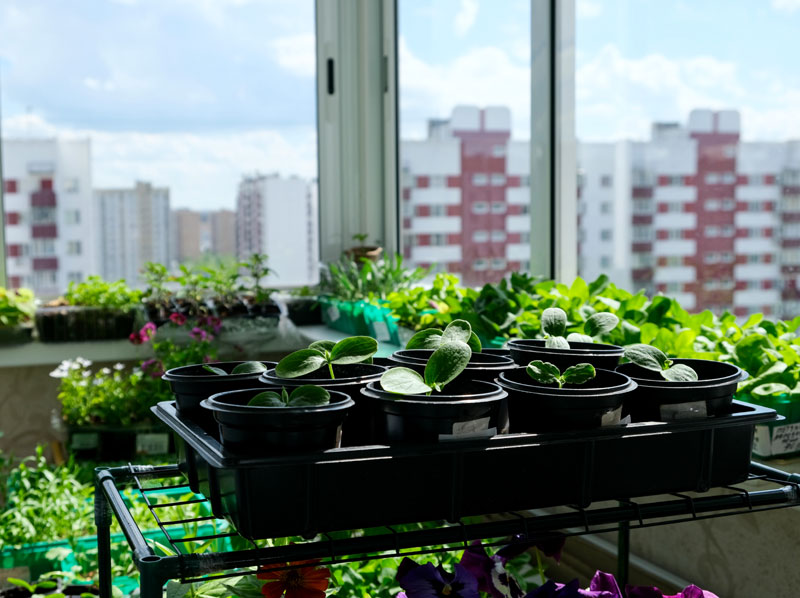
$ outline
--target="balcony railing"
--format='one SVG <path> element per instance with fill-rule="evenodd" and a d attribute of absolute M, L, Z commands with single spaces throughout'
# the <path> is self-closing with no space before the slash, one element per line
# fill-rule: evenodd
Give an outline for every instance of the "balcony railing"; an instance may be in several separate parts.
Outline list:
<path fill-rule="evenodd" d="M 56 195 L 51 189 L 42 189 L 31 193 L 31 207 L 56 207 Z"/>
<path fill-rule="evenodd" d="M 36 257 L 32 259 L 33 263 L 33 271 L 49 271 L 58 270 L 58 257 Z"/>
<path fill-rule="evenodd" d="M 57 224 L 33 224 L 32 227 L 32 238 L 37 239 L 52 239 L 57 238 Z"/>

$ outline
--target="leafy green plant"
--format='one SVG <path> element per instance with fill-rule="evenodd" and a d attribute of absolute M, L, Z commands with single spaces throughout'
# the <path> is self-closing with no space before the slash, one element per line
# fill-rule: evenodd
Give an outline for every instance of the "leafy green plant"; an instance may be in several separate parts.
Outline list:
<path fill-rule="evenodd" d="M 473 352 L 480 352 L 482 348 L 480 340 L 472 330 L 468 321 L 459 319 L 451 322 L 442 330 L 435 328 L 431 328 L 419 331 L 410 339 L 406 345 L 406 349 L 436 349 L 453 339 L 459 339 L 463 338 L 465 329 L 469 331 L 467 343 Z"/>
<path fill-rule="evenodd" d="M 275 272 L 267 266 L 268 258 L 267 254 L 253 253 L 250 258 L 241 264 L 248 272 L 250 286 L 243 285 L 240 290 L 252 293 L 253 299 L 256 304 L 260 304 L 268 302 L 274 290 L 263 286 L 263 280 L 269 275 Z"/>
<path fill-rule="evenodd" d="M 473 335 L 470 324 L 464 320 L 455 320 L 442 332 L 436 331 L 440 335 L 436 343 L 437 348 L 433 351 L 426 364 L 423 375 L 409 368 L 400 367 L 389 369 L 381 376 L 380 383 L 382 388 L 389 392 L 404 395 L 424 394 L 429 395 L 434 391 L 441 392 L 447 384 L 457 377 L 467 366 L 473 353 L 469 343 Z M 428 335 L 426 339 L 433 340 L 435 337 Z"/>
<path fill-rule="evenodd" d="M 145 262 L 142 272 L 142 276 L 147 286 L 142 297 L 143 301 L 151 303 L 155 306 L 166 307 L 169 305 L 170 299 L 172 292 L 168 287 L 170 276 L 167 267 L 162 264 L 155 262 Z"/>
<path fill-rule="evenodd" d="M 467 296 L 476 292 L 459 286 L 457 277 L 450 274 L 439 273 L 434 276 L 430 288 L 421 286 L 397 290 L 388 294 L 387 299 L 388 306 L 392 311 L 392 315 L 398 319 L 398 325 L 414 330 L 419 330 L 431 327 L 443 328 L 454 319 L 462 318 L 464 306 L 468 305 Z"/>
<path fill-rule="evenodd" d="M 317 341 L 309 345 L 308 349 L 302 349 L 294 352 L 285 357 L 276 365 L 275 372 L 280 378 L 295 378 L 315 371 L 327 365 L 331 379 L 335 379 L 333 365 L 342 365 L 360 363 L 368 361 L 378 351 L 378 345 L 376 340 L 370 337 L 362 336 L 356 336 L 347 338 L 335 343 L 331 341 Z"/>
<path fill-rule="evenodd" d="M 0 286 L 0 327 L 12 327 L 29 322 L 33 317 L 35 310 L 35 297 L 32 290 L 23 288 L 17 289 L 7 289 Z"/>
<path fill-rule="evenodd" d="M 248 361 L 239 364 L 233 368 L 230 375 L 243 374 L 252 374 L 266 371 L 267 367 L 262 362 L 256 361 Z M 220 368 L 206 364 L 202 367 L 208 372 L 223 376 L 229 375 L 226 371 Z"/>
<path fill-rule="evenodd" d="M 549 348 L 570 349 L 569 341 L 594 343 L 594 337 L 599 336 L 612 330 L 619 324 L 619 318 L 613 314 L 605 312 L 595 313 L 588 317 L 583 325 L 584 333 L 572 332 L 565 338 L 567 327 L 567 313 L 559 307 L 549 307 L 542 312 L 541 321 L 542 331 L 546 340 L 545 346 Z"/>
<path fill-rule="evenodd" d="M 142 295 L 141 291 L 132 289 L 122 280 L 108 282 L 96 275 L 90 275 L 87 280 L 79 283 L 70 282 L 64 297 L 69 305 L 97 307 L 127 311 L 140 306 Z"/>
<path fill-rule="evenodd" d="M 50 591 L 56 589 L 59 584 L 55 581 L 50 580 L 38 581 L 33 583 L 29 583 L 19 578 L 10 577 L 6 580 L 13 585 L 25 589 L 30 593 L 32 598 L 38 598 L 47 595 L 51 598 L 64 598 L 64 594 Z M 89 596 L 93 596 L 93 594 L 88 594 Z"/>
<path fill-rule="evenodd" d="M 562 388 L 564 384 L 572 384 L 577 385 L 582 384 L 594 378 L 596 374 L 595 367 L 588 363 L 581 363 L 569 367 L 562 373 L 557 366 L 551 363 L 538 360 L 533 360 L 526 367 L 526 371 L 529 376 L 538 382 L 546 385 L 557 384 L 558 388 Z"/>
<path fill-rule="evenodd" d="M 393 292 L 411 287 L 427 275 L 429 269 L 419 268 L 409 270 L 403 266 L 403 259 L 401 255 L 395 254 L 376 261 L 365 259 L 358 260 L 344 254 L 338 261 L 329 263 L 321 272 L 320 293 L 347 301 L 369 301 L 375 303 L 386 298 Z"/>
<path fill-rule="evenodd" d="M 632 362 L 641 367 L 651 370 L 659 372 L 663 378 L 669 381 L 696 381 L 698 377 L 694 369 L 684 364 L 676 364 L 657 348 L 650 345 L 640 344 L 635 344 L 625 348 L 624 356 L 628 361 Z"/>
<path fill-rule="evenodd" d="M 280 393 L 272 391 L 267 391 L 257 394 L 248 402 L 248 406 L 279 407 L 309 407 L 325 405 L 330 403 L 330 395 L 328 391 L 321 387 L 314 385 L 304 385 L 296 388 L 290 393 L 283 387 Z"/>

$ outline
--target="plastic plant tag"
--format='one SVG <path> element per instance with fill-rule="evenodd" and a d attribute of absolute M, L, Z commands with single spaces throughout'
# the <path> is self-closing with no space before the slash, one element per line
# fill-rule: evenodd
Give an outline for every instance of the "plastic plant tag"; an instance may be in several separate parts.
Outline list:
<path fill-rule="evenodd" d="M 754 439 L 753 452 L 760 457 L 768 457 L 788 455 L 793 453 L 800 452 L 800 423 L 791 423 L 793 424 L 775 425 L 756 425 Z"/>
<path fill-rule="evenodd" d="M 606 426 L 617 425 L 621 423 L 620 419 L 622 410 L 622 406 L 617 408 L 602 415 L 600 423 L 601 427 Z"/>
<path fill-rule="evenodd" d="M 659 413 L 661 421 L 670 421 L 690 419 L 704 418 L 708 416 L 706 401 L 696 401 L 683 403 L 661 405 Z"/>
<path fill-rule="evenodd" d="M 326 313 L 328 318 L 331 323 L 338 321 L 340 317 L 340 313 L 338 307 L 335 305 L 331 305 L 327 307 Z"/>
<path fill-rule="evenodd" d="M 371 323 L 373 328 L 375 339 L 383 342 L 391 340 L 391 335 L 388 328 L 386 322 L 382 321 L 374 321 Z"/>
<path fill-rule="evenodd" d="M 136 454 L 149 455 L 162 455 L 169 452 L 169 434 L 165 433 L 136 433 Z"/>
<path fill-rule="evenodd" d="M 490 417 L 479 418 L 479 419 L 453 423 L 451 434 L 439 434 L 438 441 L 442 442 L 471 439 L 476 438 L 487 438 L 496 435 L 497 431 L 496 427 L 489 427 L 490 421 Z"/>

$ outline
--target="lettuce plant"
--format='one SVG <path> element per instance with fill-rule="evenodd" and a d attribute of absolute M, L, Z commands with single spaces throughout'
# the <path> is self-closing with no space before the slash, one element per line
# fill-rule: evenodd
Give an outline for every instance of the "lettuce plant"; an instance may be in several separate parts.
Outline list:
<path fill-rule="evenodd" d="M 562 388 L 565 383 L 572 384 L 582 384 L 592 379 L 597 375 L 594 366 L 588 363 L 581 363 L 569 367 L 562 373 L 557 366 L 551 363 L 535 360 L 530 362 L 526 368 L 526 371 L 529 376 L 538 382 L 545 385 L 558 384 L 558 388 Z"/>
<path fill-rule="evenodd" d="M 399 367 L 388 370 L 383 374 L 380 380 L 381 387 L 388 392 L 404 395 L 430 394 L 434 391 L 440 392 L 467 367 L 473 352 L 469 343 L 473 336 L 470 324 L 463 320 L 455 320 L 447 326 L 443 332 L 437 331 L 437 335 L 430 334 L 420 337 L 437 346 L 426 363 L 423 376 L 411 368 Z"/>
<path fill-rule="evenodd" d="M 330 396 L 329 392 L 320 386 L 312 385 L 304 385 L 293 389 L 290 394 L 285 388 L 282 388 L 280 393 L 273 391 L 266 391 L 256 395 L 248 402 L 248 406 L 281 407 L 309 407 L 326 405 L 330 403 Z"/>
<path fill-rule="evenodd" d="M 585 342 L 590 343 L 594 342 L 594 338 L 615 329 L 619 322 L 619 318 L 613 314 L 606 312 L 598 312 L 593 314 L 584 322 L 584 334 L 574 332 L 565 337 L 567 326 L 567 313 L 559 307 L 551 307 L 544 310 L 541 317 L 541 325 L 545 338 L 545 346 L 549 348 L 566 349 L 570 348 L 569 342 Z"/>
<path fill-rule="evenodd" d="M 317 341 L 309 345 L 307 349 L 298 350 L 283 358 L 277 365 L 275 369 L 277 376 L 284 378 L 295 378 L 315 371 L 327 365 L 331 379 L 335 379 L 333 365 L 342 365 L 360 363 L 368 361 L 378 351 L 378 345 L 376 340 L 370 337 L 362 336 L 357 336 L 344 339 L 336 343 L 326 340 Z"/>
<path fill-rule="evenodd" d="M 671 360 L 659 349 L 650 345 L 642 344 L 634 344 L 625 348 L 625 358 L 639 366 L 647 369 L 659 372 L 665 380 L 678 382 L 699 380 L 697 374 L 693 368 L 684 364 L 676 364 Z"/>

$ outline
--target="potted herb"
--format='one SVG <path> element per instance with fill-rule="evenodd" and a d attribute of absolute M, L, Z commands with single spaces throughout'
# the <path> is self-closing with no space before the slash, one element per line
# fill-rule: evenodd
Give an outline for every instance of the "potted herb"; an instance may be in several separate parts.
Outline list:
<path fill-rule="evenodd" d="M 342 436 L 342 425 L 349 410 L 356 404 L 346 393 L 330 391 L 315 385 L 302 385 L 289 391 L 284 387 L 277 391 L 254 388 L 224 392 L 213 395 L 200 404 L 212 412 L 219 426 L 221 443 L 227 449 L 240 455 L 263 456 L 274 454 L 304 452 L 339 447 Z"/>
<path fill-rule="evenodd" d="M 508 343 L 511 357 L 518 365 L 525 366 L 531 361 L 538 360 L 552 363 L 561 370 L 580 363 L 589 363 L 599 369 L 614 369 L 622 357 L 624 352 L 622 347 L 594 342 L 594 338 L 599 337 L 615 328 L 620 321 L 615 315 L 605 312 L 595 313 L 584 322 L 583 333 L 572 333 L 566 336 L 567 324 L 567 315 L 561 308 L 551 307 L 544 310 L 541 315 L 541 329 L 544 339 L 511 339 Z"/>
<path fill-rule="evenodd" d="M 0 345 L 21 343 L 30 341 L 33 329 L 31 324 L 35 311 L 35 300 L 33 291 L 29 289 L 6 289 L 0 286 Z"/>
<path fill-rule="evenodd" d="M 543 432 L 593 428 L 620 423 L 623 403 L 637 387 L 636 383 L 626 376 L 615 371 L 598 369 L 589 363 L 582 363 L 567 367 L 563 371 L 552 363 L 534 360 L 525 367 L 501 374 L 497 383 L 508 392 L 509 415 L 512 432 Z"/>
<path fill-rule="evenodd" d="M 371 382 L 361 392 L 375 404 L 376 440 L 387 444 L 410 443 L 430 443 L 490 436 L 508 431 L 508 418 L 506 401 L 507 393 L 492 382 L 459 378 L 472 358 L 472 350 L 469 344 L 472 334 L 469 322 L 455 320 L 441 335 L 438 347 L 431 353 L 422 373 L 406 367 L 391 368 L 382 375 L 379 382 Z"/>
<path fill-rule="evenodd" d="M 173 292 L 168 286 L 171 278 L 165 265 L 155 262 L 146 262 L 142 271 L 142 277 L 145 281 L 146 287 L 142 295 L 142 301 L 145 307 L 148 320 L 153 322 L 158 326 L 168 322 L 169 315 L 175 310 L 172 300 Z"/>
<path fill-rule="evenodd" d="M 364 245 L 368 238 L 368 234 L 364 233 L 359 233 L 352 235 L 352 240 L 359 244 L 345 251 L 344 254 L 355 261 L 368 260 L 377 261 L 380 257 L 384 249 L 377 243 L 373 245 Z"/>
<path fill-rule="evenodd" d="M 672 359 L 656 347 L 644 344 L 634 344 L 625 348 L 626 362 L 617 367 L 617 371 L 629 375 L 639 386 L 627 406 L 633 421 L 667 421 L 727 414 L 739 382 L 747 378 L 747 373 L 737 366 L 730 363 L 701 359 Z"/>
<path fill-rule="evenodd" d="M 124 280 L 109 283 L 98 276 L 89 276 L 86 281 L 79 283 L 71 282 L 64 296 L 37 309 L 35 315 L 35 322 L 40 341 L 46 342 L 104 340 L 127 338 L 134 329 L 137 315 L 141 308 L 141 292 L 128 287 Z"/>
<path fill-rule="evenodd" d="M 241 285 L 240 289 L 250 317 L 266 317 L 277 321 L 280 314 L 280 309 L 272 297 L 275 290 L 264 286 L 264 281 L 267 276 L 275 272 L 267 266 L 268 258 L 267 254 L 254 253 L 242 265 L 246 270 L 248 283 Z"/>
<path fill-rule="evenodd" d="M 370 337 L 356 336 L 346 338 L 336 343 L 332 341 L 316 341 L 307 348 L 295 351 L 278 362 L 274 369 L 269 369 L 261 375 L 260 381 L 270 386 L 292 388 L 308 385 L 320 386 L 330 391 L 335 390 L 346 394 L 355 401 L 355 406 L 352 410 L 344 429 L 343 442 L 345 446 L 368 444 L 372 441 L 371 423 L 372 417 L 360 393 L 361 388 L 370 382 L 379 380 L 385 368 L 370 362 L 378 347 L 377 341 Z"/>
<path fill-rule="evenodd" d="M 513 360 L 507 356 L 483 353 L 481 343 L 477 336 L 471 329 L 469 322 L 460 319 L 453 321 L 443 330 L 432 328 L 417 332 L 408 342 L 405 349 L 394 352 L 389 358 L 392 365 L 396 365 L 408 367 L 420 373 L 424 373 L 426 365 L 433 352 L 451 339 L 463 336 L 465 330 L 469 330 L 468 344 L 472 352 L 468 363 L 456 380 L 483 380 L 491 382 L 502 372 L 517 368 Z"/>

